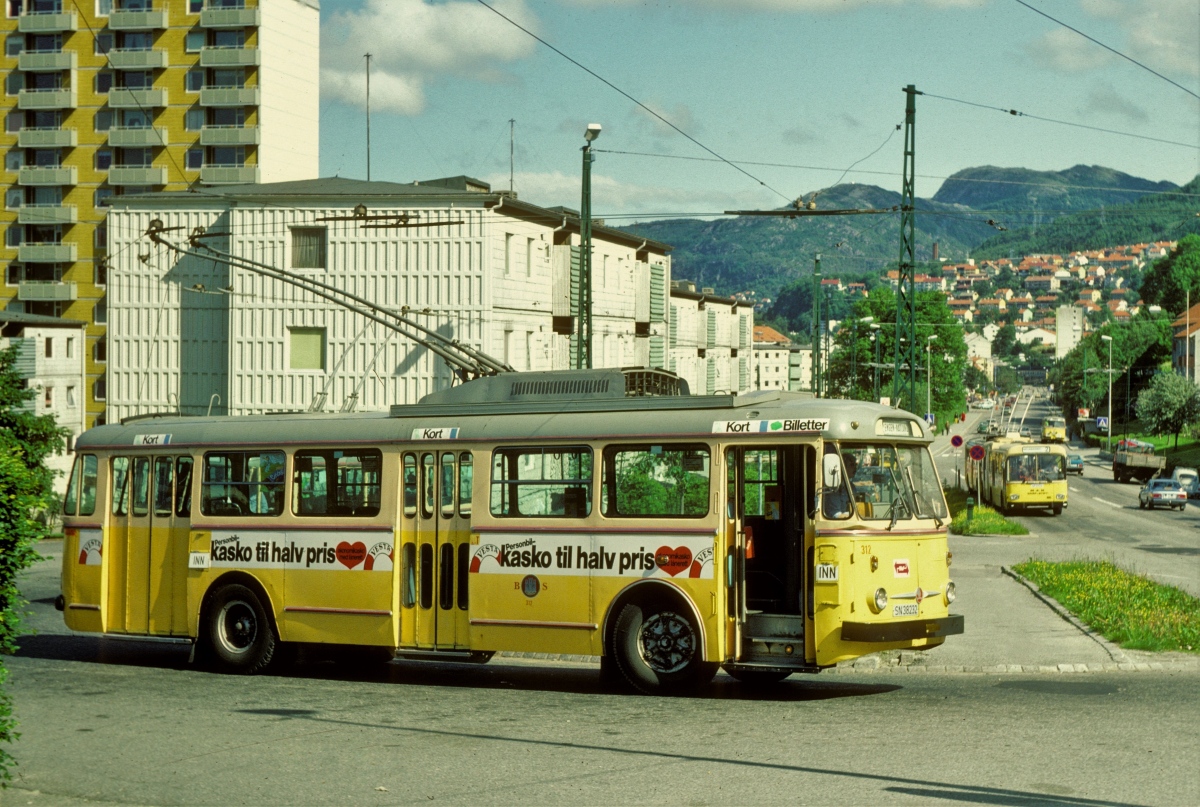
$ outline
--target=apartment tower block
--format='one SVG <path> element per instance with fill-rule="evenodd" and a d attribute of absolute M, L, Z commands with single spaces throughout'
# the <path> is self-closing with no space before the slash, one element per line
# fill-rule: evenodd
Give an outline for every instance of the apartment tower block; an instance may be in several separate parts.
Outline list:
<path fill-rule="evenodd" d="M 3 71 L 5 76 L 3 147 L 4 206 L 2 210 L 4 283 L 0 288 L 0 309 L 86 322 L 87 426 L 104 422 L 108 346 L 106 293 L 109 235 L 105 221 L 112 197 L 153 191 L 190 190 L 203 194 L 211 186 L 310 179 L 318 173 L 318 117 L 319 7 L 317 0 L 5 0 Z"/>

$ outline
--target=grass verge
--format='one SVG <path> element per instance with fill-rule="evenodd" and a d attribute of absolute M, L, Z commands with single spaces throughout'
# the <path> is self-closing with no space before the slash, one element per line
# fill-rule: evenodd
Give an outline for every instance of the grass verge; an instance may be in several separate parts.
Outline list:
<path fill-rule="evenodd" d="M 1010 535 L 1028 535 L 1028 530 L 1020 524 L 1005 517 L 990 507 L 978 504 L 974 507 L 972 520 L 967 521 L 966 505 L 967 493 L 960 489 L 946 489 L 945 493 L 952 518 L 949 529 L 952 534 L 963 535 L 1003 534 Z"/>
<path fill-rule="evenodd" d="M 1032 559 L 1012 567 L 1017 572 L 1038 585 L 1042 592 L 1056 600 L 1085 623 L 1108 639 L 1126 648 L 1153 651 L 1179 651 L 1200 653 L 1200 600 L 1175 587 L 1161 584 L 1124 570 L 1107 561 L 1083 561 L 1051 562 Z"/>

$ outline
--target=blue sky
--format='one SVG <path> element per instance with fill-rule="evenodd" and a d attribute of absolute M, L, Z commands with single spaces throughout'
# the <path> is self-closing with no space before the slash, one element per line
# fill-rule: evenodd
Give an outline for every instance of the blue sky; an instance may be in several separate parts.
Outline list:
<path fill-rule="evenodd" d="M 811 166 L 805 169 L 743 165 L 752 178 L 723 163 L 599 153 L 593 168 L 594 215 L 658 217 L 772 207 L 834 183 L 845 168 L 872 153 L 844 179 L 900 190 L 904 85 L 911 83 L 926 93 L 1200 146 L 1200 100 L 1009 0 L 489 0 L 493 5 L 729 160 Z M 613 90 L 472 0 L 322 0 L 321 174 L 366 178 L 364 52 L 372 52 L 372 179 L 404 182 L 465 173 L 506 189 L 509 184 L 509 119 L 515 119 L 515 191 L 534 204 L 578 207 L 581 135 L 588 122 L 603 124 L 596 149 L 689 157 L 712 157 Z M 1101 165 L 1154 180 L 1184 183 L 1200 172 L 1200 150 L 1061 126 L 923 96 L 917 100 L 917 164 L 919 196 L 933 195 L 943 177 L 963 168 L 990 165 L 1056 170 L 1078 164 Z M 1194 0 L 1026 0 L 1196 92 L 1200 92 L 1200 5 Z"/>

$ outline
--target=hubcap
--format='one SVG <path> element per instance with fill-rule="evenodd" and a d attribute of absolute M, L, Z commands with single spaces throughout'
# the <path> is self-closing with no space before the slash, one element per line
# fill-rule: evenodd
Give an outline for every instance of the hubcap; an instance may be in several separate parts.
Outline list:
<path fill-rule="evenodd" d="M 688 620 L 674 612 L 659 612 L 651 616 L 643 623 L 639 639 L 639 645 L 643 660 L 654 672 L 662 674 L 678 672 L 686 667 L 693 657 L 697 646 L 696 636 Z"/>
<path fill-rule="evenodd" d="M 224 605 L 218 616 L 218 638 L 225 650 L 233 654 L 243 654 L 254 644 L 258 630 L 256 614 L 253 608 L 245 601 L 233 601 Z"/>

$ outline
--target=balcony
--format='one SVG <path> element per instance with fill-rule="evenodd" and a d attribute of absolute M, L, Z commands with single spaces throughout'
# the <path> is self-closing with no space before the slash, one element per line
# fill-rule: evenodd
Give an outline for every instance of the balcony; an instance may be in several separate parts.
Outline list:
<path fill-rule="evenodd" d="M 18 211 L 18 223 L 24 225 L 76 224 L 78 220 L 76 205 L 47 205 L 27 204 L 20 207 Z"/>
<path fill-rule="evenodd" d="M 21 281 L 18 285 L 18 300 L 25 302 L 56 302 L 60 301 L 71 302 L 77 300 L 77 286 L 76 282 L 54 281 Z"/>
<path fill-rule="evenodd" d="M 43 12 L 27 12 L 20 15 L 18 25 L 19 33 L 58 33 L 73 32 L 77 30 L 77 18 L 74 12 L 47 13 Z"/>
<path fill-rule="evenodd" d="M 119 186 L 138 186 L 165 185 L 167 172 L 166 167 L 154 167 L 148 166 L 142 167 L 114 166 L 109 169 L 108 176 L 109 184 Z"/>
<path fill-rule="evenodd" d="M 18 68 L 23 71 L 31 72 L 58 71 L 77 68 L 77 54 L 73 51 L 22 51 L 18 58 Z"/>
<path fill-rule="evenodd" d="M 261 24 L 259 7 L 253 8 L 207 8 L 202 10 L 200 16 L 200 26 L 208 28 L 233 28 L 256 27 Z"/>
<path fill-rule="evenodd" d="M 260 65 L 259 51 L 257 48 L 209 47 L 203 47 L 200 52 L 200 66 L 206 68 L 245 67 Z"/>
<path fill-rule="evenodd" d="M 200 102 L 201 106 L 222 107 L 256 106 L 260 103 L 259 87 L 238 88 L 234 87 L 214 87 L 202 89 L 200 93 Z"/>
<path fill-rule="evenodd" d="M 19 169 L 18 184 L 25 186 L 44 186 L 73 185 L 77 184 L 77 168 L 73 166 L 68 167 L 60 166 L 24 166 Z"/>
<path fill-rule="evenodd" d="M 18 92 L 18 108 L 24 110 L 42 110 L 73 109 L 77 104 L 75 89 L 69 88 L 59 89 L 23 89 Z"/>
<path fill-rule="evenodd" d="M 167 90 L 151 88 L 139 89 L 121 89 L 113 88 L 108 95 L 108 103 L 111 108 L 124 109 L 159 108 L 167 106 Z"/>
<path fill-rule="evenodd" d="M 78 142 L 77 131 L 72 128 L 22 128 L 18 135 L 18 147 L 23 148 L 65 148 L 77 146 Z"/>
<path fill-rule="evenodd" d="M 108 139 L 109 144 L 114 147 L 158 147 L 168 145 L 168 132 L 166 128 L 151 127 L 135 128 L 115 127 L 109 130 Z"/>
<path fill-rule="evenodd" d="M 70 263 L 76 260 L 76 244 L 48 243 L 26 243 L 20 245 L 18 249 L 18 259 L 23 263 Z"/>
<path fill-rule="evenodd" d="M 257 165 L 234 166 L 215 165 L 201 167 L 200 182 L 207 184 L 249 184 L 258 182 L 259 172 Z"/>
<path fill-rule="evenodd" d="M 139 50 L 123 49 L 114 49 L 107 54 L 114 69 L 123 70 L 144 70 L 165 68 L 168 64 L 168 55 L 166 49 L 143 49 Z"/>
<path fill-rule="evenodd" d="M 145 31 L 165 29 L 168 27 L 168 21 L 167 10 L 165 9 L 112 11 L 108 19 L 108 26 L 110 30 L 133 31 Z"/>
<path fill-rule="evenodd" d="M 257 145 L 260 141 L 260 131 L 258 126 L 204 126 L 201 130 L 199 143 L 203 146 L 234 146 Z"/>

